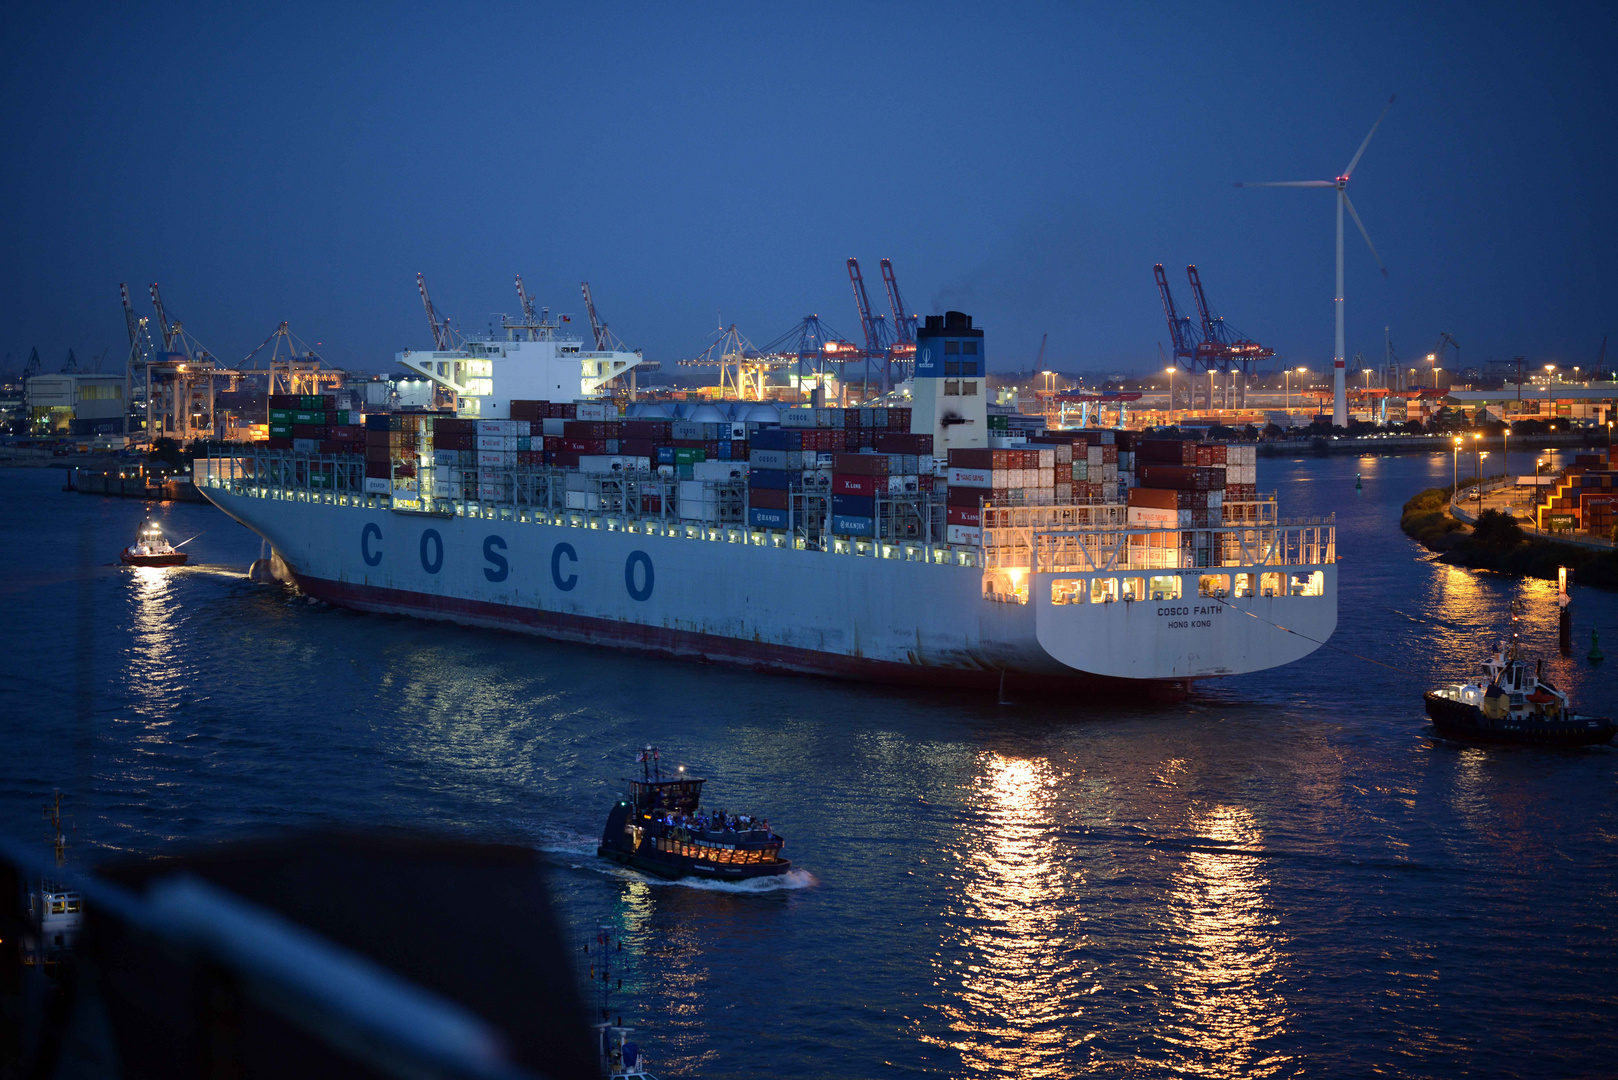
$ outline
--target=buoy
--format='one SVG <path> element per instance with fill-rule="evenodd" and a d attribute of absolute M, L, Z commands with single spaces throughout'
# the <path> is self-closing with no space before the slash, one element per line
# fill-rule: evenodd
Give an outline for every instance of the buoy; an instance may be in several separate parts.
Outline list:
<path fill-rule="evenodd" d="M 1593 663 L 1600 663 L 1604 658 L 1599 646 L 1598 631 L 1592 627 L 1592 642 L 1591 649 L 1587 657 L 1588 662 Z"/>
<path fill-rule="evenodd" d="M 1362 490 L 1362 474 L 1356 474 L 1356 491 Z"/>

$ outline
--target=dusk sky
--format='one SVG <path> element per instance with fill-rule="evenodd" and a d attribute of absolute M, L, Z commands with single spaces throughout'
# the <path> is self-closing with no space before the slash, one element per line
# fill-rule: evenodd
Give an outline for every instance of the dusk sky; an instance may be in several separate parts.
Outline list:
<path fill-rule="evenodd" d="M 0 345 L 15 371 L 35 345 L 53 371 L 68 351 L 118 371 L 127 347 L 116 287 L 127 280 L 144 315 L 152 280 L 190 332 L 227 363 L 240 359 L 283 320 L 341 367 L 385 371 L 397 349 L 430 345 L 414 274 L 425 272 L 435 302 L 469 332 L 518 307 L 512 279 L 520 271 L 539 302 L 583 320 L 578 283 L 587 279 L 615 332 L 664 363 L 699 352 L 721 317 L 761 345 L 813 311 L 847 336 L 859 333 L 844 261 L 857 255 L 881 310 L 880 258 L 892 257 L 909 306 L 923 313 L 962 308 L 985 326 L 992 370 L 1027 366 L 1047 331 L 1049 365 L 1149 371 L 1167 337 L 1151 266 L 1162 261 L 1186 307 L 1185 264 L 1197 263 L 1215 310 L 1295 364 L 1330 363 L 1334 200 L 1328 190 L 1236 190 L 1234 180 L 1331 179 L 1345 166 L 1390 95 L 1398 97 L 1348 188 L 1391 274 L 1384 280 L 1350 221 L 1347 242 L 1348 351 L 1380 359 L 1386 324 L 1402 357 L 1426 355 L 1444 330 L 1461 342 L 1463 364 L 1526 353 L 1532 363 L 1592 364 L 1605 334 L 1618 330 L 1618 221 L 1610 188 L 1618 166 L 1617 17 L 1603 5 L 1094 5 L 750 5 L 123 6 L 38 5 L 9 15 L 1 100 L 8 148 L 0 175 Z"/>

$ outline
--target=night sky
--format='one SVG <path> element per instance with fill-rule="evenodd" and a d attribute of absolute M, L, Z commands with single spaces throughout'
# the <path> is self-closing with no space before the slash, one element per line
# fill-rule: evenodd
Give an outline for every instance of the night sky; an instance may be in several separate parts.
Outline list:
<path fill-rule="evenodd" d="M 615 332 L 663 362 L 697 353 L 721 317 L 761 345 L 813 311 L 847 336 L 859 333 L 844 261 L 857 255 L 882 311 L 879 258 L 891 257 L 912 310 L 965 309 L 986 326 L 992 371 L 1026 366 L 1049 331 L 1047 363 L 1067 369 L 1151 370 L 1167 337 L 1151 268 L 1163 261 L 1185 307 L 1184 264 L 1198 264 L 1215 310 L 1298 365 L 1331 358 L 1333 201 L 1329 190 L 1236 190 L 1233 180 L 1329 179 L 1344 167 L 1390 95 L 1398 97 L 1348 188 L 1391 273 L 1385 280 L 1348 223 L 1348 352 L 1380 358 L 1385 324 L 1406 359 L 1430 351 L 1442 330 L 1461 342 L 1463 365 L 1524 353 L 1535 363 L 1591 364 L 1615 319 L 1618 16 L 1602 5 L 1186 5 L 1140 14 L 1133 5 L 753 5 L 559 5 L 379 7 L 42 5 L 8 14 L 0 100 L 7 148 L 0 174 L 0 347 L 16 370 L 34 345 L 54 371 L 70 347 L 116 371 L 127 347 L 116 287 L 160 282 L 171 313 L 227 363 L 240 359 L 283 320 L 340 366 L 384 371 L 399 348 L 430 345 L 413 277 L 424 271 L 436 303 L 470 331 L 518 308 L 511 277 L 519 271 L 540 302 L 583 318 L 577 283 L 587 279 Z"/>

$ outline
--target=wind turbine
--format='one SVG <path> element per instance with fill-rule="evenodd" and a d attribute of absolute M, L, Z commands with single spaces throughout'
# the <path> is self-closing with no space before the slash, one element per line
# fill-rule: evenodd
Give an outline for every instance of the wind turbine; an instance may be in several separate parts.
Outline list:
<path fill-rule="evenodd" d="M 1346 191 L 1352 173 L 1394 100 L 1391 95 L 1380 115 L 1341 175 L 1331 180 L 1276 182 L 1235 182 L 1235 187 L 1292 187 L 1336 189 L 1336 287 L 1334 303 L 1335 315 L 1334 392 L 1333 425 L 1347 426 L 1347 414 L 1345 376 L 1344 273 L 1343 211 L 1347 208 L 1385 278 L 1388 273 Z"/>

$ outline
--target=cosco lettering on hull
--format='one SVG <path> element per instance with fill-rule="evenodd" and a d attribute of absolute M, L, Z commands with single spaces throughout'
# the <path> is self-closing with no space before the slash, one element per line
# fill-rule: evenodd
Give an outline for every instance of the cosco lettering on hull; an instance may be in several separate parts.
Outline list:
<path fill-rule="evenodd" d="M 623 581 L 626 592 L 634 601 L 643 602 L 652 597 L 656 575 L 653 560 L 644 550 L 634 550 L 627 556 L 623 569 Z M 578 553 L 572 544 L 562 541 L 552 548 L 549 563 L 551 581 L 558 591 L 570 592 L 579 584 L 582 570 Z M 483 576 L 491 583 L 507 581 L 512 570 L 507 541 L 497 534 L 489 534 L 482 539 Z M 437 529 L 425 529 L 421 535 L 419 545 L 420 568 L 427 574 L 437 576 L 449 564 L 454 554 Z M 379 567 L 388 555 L 382 528 L 374 521 L 361 528 L 359 541 L 362 560 L 368 567 Z"/>

